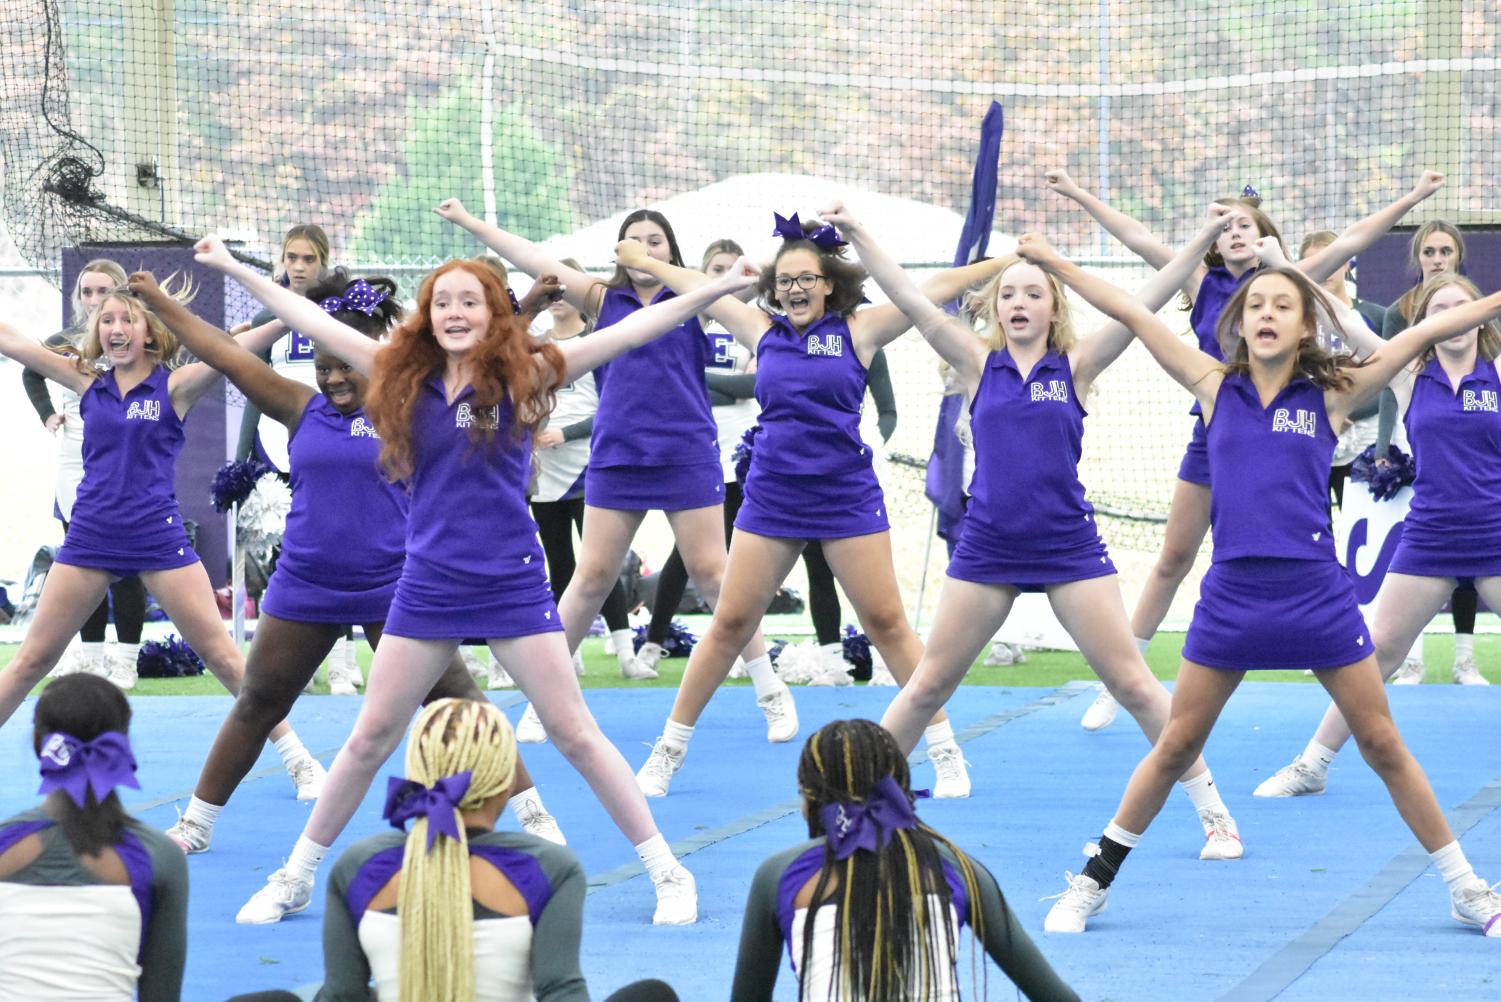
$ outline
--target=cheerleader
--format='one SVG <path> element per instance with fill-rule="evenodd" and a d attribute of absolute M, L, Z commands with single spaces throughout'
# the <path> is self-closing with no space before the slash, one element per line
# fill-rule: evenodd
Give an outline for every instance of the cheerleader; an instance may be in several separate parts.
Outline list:
<path fill-rule="evenodd" d="M 1111 881 L 1162 805 L 1175 778 L 1198 756 L 1224 704 L 1248 670 L 1312 667 L 1349 723 L 1363 754 L 1385 783 L 1392 800 L 1449 885 L 1453 917 L 1501 937 L 1501 897 L 1474 874 L 1445 820 L 1423 771 L 1407 749 L 1389 711 L 1376 658 L 1348 576 L 1336 559 L 1327 521 L 1327 475 L 1337 436 L 1352 410 L 1373 396 L 1426 348 L 1501 315 L 1501 294 L 1443 311 L 1404 332 L 1360 363 L 1325 350 L 1318 340 L 1318 324 L 1332 325 L 1316 285 L 1299 269 L 1267 267 L 1241 286 L 1224 308 L 1217 333 L 1233 353 L 1228 363 L 1183 343 L 1142 303 L 1062 258 L 1042 238 L 1028 234 L 1019 243 L 1020 256 L 1057 277 L 1101 311 L 1127 325 L 1173 378 L 1195 395 L 1202 408 L 1211 467 L 1214 555 L 1186 640 L 1170 717 L 1154 747 L 1136 768 L 1114 817 L 1097 843 L 1087 846 L 1084 872 L 1073 876 L 1047 916 L 1045 927 L 1054 932 L 1083 932 L 1089 917 L 1103 910 Z"/>
<path fill-rule="evenodd" d="M 167 834 L 189 854 L 207 851 L 218 818 L 234 790 L 249 772 L 270 729 L 283 718 L 349 621 L 361 623 L 372 647 L 378 647 L 386 613 L 403 562 L 407 507 L 406 491 L 379 476 L 379 442 L 363 409 L 368 380 L 334 355 L 315 353 L 316 390 L 283 375 L 167 295 L 147 272 L 130 277 L 130 286 L 197 358 L 226 375 L 266 417 L 287 425 L 293 498 L 277 566 L 268 585 L 247 662 L 245 682 L 210 751 L 187 809 Z M 375 340 L 400 317 L 393 281 L 379 278 L 352 281 L 341 271 L 308 290 L 327 313 Z M 532 833 L 562 842 L 556 822 L 545 810 L 522 763 L 510 803 L 523 827 Z M 447 697 L 484 699 L 461 660 L 456 657 L 424 701 Z"/>
<path fill-rule="evenodd" d="M 1501 608 L 1501 508 L 1495 505 L 1501 480 L 1501 415 L 1496 404 L 1501 390 L 1495 359 L 1501 352 L 1501 328 L 1492 320 L 1433 345 L 1415 362 L 1402 368 L 1391 382 L 1418 467 L 1411 507 L 1403 525 L 1402 537 L 1384 579 L 1372 633 L 1376 658 L 1385 678 L 1401 671 L 1406 654 L 1458 583 L 1473 583 L 1491 608 Z M 1330 707 L 1303 753 L 1256 788 L 1256 796 L 1281 797 L 1320 794 L 1326 790 L 1329 765 L 1352 734 L 1337 706 Z M 1471 281 L 1451 271 L 1429 280 L 1410 310 L 1420 322 L 1481 299 Z"/>
<path fill-rule="evenodd" d="M 831 227 L 801 223 L 777 217 L 776 233 L 784 239 L 773 263 L 761 272 L 756 306 L 725 298 L 707 311 L 756 356 L 760 422 L 735 531 L 724 599 L 692 654 L 664 731 L 636 778 L 649 796 L 666 796 L 673 775 L 681 767 L 697 720 L 806 544 L 816 539 L 869 637 L 898 681 L 906 681 L 922 655 L 922 644 L 907 620 L 893 566 L 885 501 L 858 425 L 869 363 L 875 352 L 907 330 L 908 323 L 896 306 L 884 305 L 856 311 L 863 299 L 863 271 L 843 256 L 842 243 Z M 967 797 L 970 783 L 950 723 L 941 710 L 925 734 L 938 779 L 935 796 Z M 653 273 L 682 295 L 711 281 L 699 272 L 678 268 L 650 256 L 645 247 L 627 239 L 616 251 L 625 267 Z M 941 272 L 923 290 L 936 301 L 947 301 L 996 269 L 992 262 Z"/>
<path fill-rule="evenodd" d="M 130 689 L 135 683 L 135 667 L 146 608 L 146 590 L 137 576 L 130 576 L 111 583 L 108 595 L 81 628 L 78 656 L 61 661 L 51 674 L 60 675 L 82 672 L 107 676 L 123 688 Z M 79 409 L 79 395 L 59 386 L 61 412 L 55 411 L 44 375 L 24 368 L 21 379 L 28 396 L 45 428 L 54 433 L 60 432 L 58 472 L 55 487 L 55 513 L 66 531 L 83 473 L 83 424 Z M 127 282 L 123 269 L 111 259 L 94 259 L 83 265 L 70 298 L 72 326 L 42 342 L 48 349 L 76 355 L 86 319 L 109 292 Z M 107 651 L 104 640 L 113 606 L 117 644 Z"/>
<path fill-rule="evenodd" d="M 1116 323 L 1076 342 L 1062 286 L 1031 264 L 1011 256 L 998 262 L 999 274 L 971 298 L 989 329 L 985 342 L 975 337 L 970 325 L 933 306 L 841 204 L 822 215 L 839 228 L 893 303 L 902 308 L 955 374 L 968 401 L 975 465 L 970 500 L 923 660 L 881 720 L 904 749 L 915 745 L 924 721 L 947 701 L 987 643 L 1004 622 L 1019 592 L 1041 590 L 1103 685 L 1128 708 L 1150 741 L 1155 741 L 1167 720 L 1171 697 L 1132 644 L 1118 581 L 1077 474 L 1083 434 L 1083 402 L 1097 379 L 1130 343 L 1130 332 Z M 1239 834 L 1202 758 L 1194 758 L 1180 776 L 1205 832 L 1202 860 L 1237 859 L 1244 853 Z M 1161 308 L 1225 225 L 1226 208 L 1216 205 L 1196 235 L 1142 291 L 1149 308 Z"/>
<path fill-rule="evenodd" d="M 722 520 L 724 493 L 716 432 L 703 375 L 709 346 L 696 316 L 689 315 L 678 329 L 595 370 L 601 401 L 592 434 L 580 562 L 558 606 L 571 651 L 577 649 L 618 577 L 632 540 L 647 512 L 658 508 L 665 513 L 689 575 L 711 607 L 716 605 L 725 568 Z M 650 271 L 618 265 L 610 279 L 601 281 L 551 259 L 531 242 L 477 220 L 455 198 L 440 205 L 438 214 L 473 234 L 503 258 L 533 276 L 558 275 L 569 303 L 594 318 L 598 332 L 649 305 L 675 295 Z M 746 640 L 747 669 L 766 720 L 768 741 L 787 741 L 797 734 L 797 716 L 790 691 L 775 675 L 757 627 Z M 682 260 L 671 226 L 660 212 L 642 209 L 625 216 L 617 239 L 637 244 L 653 259 L 681 267 Z M 543 740 L 544 736 L 531 706 L 516 728 L 520 742 Z"/>
<path fill-rule="evenodd" d="M 1195 416 L 1194 430 L 1181 464 L 1164 531 L 1163 549 L 1143 588 L 1132 617 L 1132 632 L 1143 655 L 1168 611 L 1179 585 L 1192 568 L 1210 524 L 1210 486 L 1204 425 L 1197 402 L 1190 410 Z M 1232 210 L 1229 224 L 1181 288 L 1191 305 L 1190 322 L 1200 350 L 1219 360 L 1223 357 L 1214 332 L 1225 303 L 1258 268 L 1255 240 L 1270 237 L 1282 242 L 1276 227 L 1260 208 L 1261 198 L 1248 184 L 1241 197 L 1220 200 Z M 1439 189 L 1443 175 L 1427 171 L 1410 193 L 1352 226 L 1299 264 L 1301 270 L 1320 283 L 1386 232 L 1400 218 Z M 1046 172 L 1047 185 L 1080 205 L 1108 231 L 1156 269 L 1162 269 L 1174 253 L 1142 225 L 1078 186 L 1064 169 Z M 1094 731 L 1113 722 L 1118 707 L 1106 688 L 1086 712 L 1080 724 Z"/>
<path fill-rule="evenodd" d="M 488 268 L 468 261 L 450 261 L 423 281 L 416 311 L 383 346 L 338 322 L 319 307 L 236 262 L 216 237 L 199 243 L 199 261 L 236 279 L 286 321 L 365 374 L 374 372 L 366 409 L 382 441 L 381 461 L 388 475 L 406 479 L 411 493 L 405 557 L 359 717 L 332 767 L 329 786 L 287 861 L 238 913 L 237 922 L 267 924 L 308 907 L 317 866 L 358 806 L 379 767 L 395 748 L 422 696 L 439 678 L 462 638 L 479 635 L 533 703 L 566 758 L 584 775 L 619 828 L 631 839 L 656 888 L 658 924 L 689 924 L 697 919 L 694 879 L 673 857 L 619 752 L 605 738 L 584 703 L 544 572 L 542 555 L 525 502 L 532 436 L 561 383 L 678 326 L 704 304 L 750 283 L 740 269 L 702 291 L 638 311 L 612 328 L 560 345 L 535 340 L 516 322 L 499 281 Z"/>
<path fill-rule="evenodd" d="M 177 352 L 177 340 L 131 289 L 113 289 L 89 318 L 76 360 L 52 352 L 0 322 L 0 352 L 80 395 L 79 410 L 88 430 L 83 443 L 84 472 L 63 546 L 58 551 L 20 649 L 0 675 L 0 724 L 9 718 L 37 682 L 58 662 L 70 639 L 98 606 L 112 581 L 137 573 L 185 640 L 233 695 L 239 692 L 244 670 L 243 656 L 223 626 L 207 573 L 188 539 L 174 491 L 176 460 L 185 440 L 184 421 L 189 410 L 220 376 L 213 368 L 200 362 L 168 369 Z M 270 732 L 301 800 L 317 799 L 324 772 L 284 721 Z M 273 323 L 243 334 L 243 343 L 254 350 L 269 344 L 283 328 Z"/>

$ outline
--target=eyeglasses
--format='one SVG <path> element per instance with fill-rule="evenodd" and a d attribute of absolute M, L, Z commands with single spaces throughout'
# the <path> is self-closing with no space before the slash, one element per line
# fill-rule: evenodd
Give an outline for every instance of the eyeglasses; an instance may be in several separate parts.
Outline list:
<path fill-rule="evenodd" d="M 787 275 L 776 275 L 775 280 L 775 290 L 783 292 L 790 290 L 794 284 L 800 289 L 805 291 L 812 290 L 824 276 L 820 274 L 804 273 L 795 277 Z"/>

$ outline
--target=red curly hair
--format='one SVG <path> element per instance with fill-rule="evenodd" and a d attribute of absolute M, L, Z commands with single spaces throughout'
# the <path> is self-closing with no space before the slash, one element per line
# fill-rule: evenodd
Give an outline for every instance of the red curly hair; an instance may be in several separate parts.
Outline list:
<path fill-rule="evenodd" d="M 444 369 L 448 357 L 433 333 L 431 313 L 434 286 L 440 277 L 457 270 L 465 271 L 481 283 L 491 316 L 490 326 L 470 355 L 474 407 L 494 407 L 508 394 L 513 406 L 512 434 L 518 439 L 534 432 L 550 413 L 565 371 L 565 359 L 556 345 L 545 339 L 534 339 L 515 317 L 504 285 L 493 270 L 470 260 L 450 260 L 428 275 L 419 287 L 417 307 L 392 333 L 390 342 L 377 355 L 364 409 L 382 437 L 381 463 L 392 480 L 408 477 L 413 471 L 412 413 L 425 380 Z M 477 420 L 469 431 L 475 444 L 489 444 L 496 430 Z"/>

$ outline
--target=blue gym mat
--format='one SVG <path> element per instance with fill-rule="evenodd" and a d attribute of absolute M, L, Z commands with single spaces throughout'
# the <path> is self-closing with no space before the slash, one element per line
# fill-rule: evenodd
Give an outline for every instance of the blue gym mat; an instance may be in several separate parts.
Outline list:
<path fill-rule="evenodd" d="M 950 709 L 975 781 L 971 799 L 921 803 L 923 818 L 987 864 L 1052 963 L 1087 1000 L 1436 999 L 1501 998 L 1501 944 L 1451 920 L 1445 888 L 1352 745 L 1334 765 L 1326 796 L 1258 801 L 1250 790 L 1304 747 L 1326 703 L 1318 685 L 1245 683 L 1227 707 L 1206 751 L 1217 781 L 1238 822 L 1248 851 L 1242 861 L 1209 864 L 1196 858 L 1203 834 L 1186 796 L 1176 792 L 1121 874 L 1105 910 L 1082 936 L 1043 935 L 1044 897 L 1064 889 L 1064 871 L 1082 868 L 1082 844 L 1099 836 L 1147 743 L 1125 715 L 1104 732 L 1086 733 L 1077 725 L 1094 689 L 1076 682 L 1058 689 L 964 687 Z M 732 975 L 744 894 L 761 859 L 807 836 L 796 798 L 795 769 L 802 742 L 769 746 L 749 687 L 721 691 L 705 714 L 669 798 L 650 802 L 661 828 L 698 879 L 701 919 L 693 928 L 652 928 L 652 890 L 631 849 L 553 745 L 522 746 L 541 792 L 591 876 L 584 940 L 584 969 L 596 998 L 638 977 L 664 977 L 688 1000 L 724 998 Z M 269 747 L 221 817 L 210 853 L 191 857 L 190 953 L 183 998 L 199 1002 L 266 987 L 297 987 L 321 980 L 322 883 L 308 911 L 271 927 L 237 927 L 232 916 L 289 850 L 308 814 Z M 1501 690 L 1435 686 L 1389 690 L 1396 717 L 1479 873 L 1501 880 L 1501 763 L 1495 741 Z M 227 697 L 136 698 L 132 732 L 143 789 L 125 797 L 129 808 L 148 822 L 166 828 L 191 792 L 201 761 L 230 702 Z M 595 689 L 586 695 L 601 724 L 635 768 L 644 760 L 673 700 L 670 689 Z M 36 803 L 29 702 L 0 732 L 0 818 Z M 804 736 L 831 719 L 880 716 L 894 689 L 795 689 Z M 301 699 L 292 718 L 305 743 L 327 764 L 352 724 L 360 700 L 322 696 Z M 331 853 L 381 828 L 382 777 Z M 989 998 L 1015 998 L 1014 989 L 992 964 L 987 975 Z M 491 695 L 516 720 L 522 697 L 500 691 Z M 784 968 L 777 998 L 794 999 L 796 990 Z M 931 785 L 931 767 L 916 765 L 914 785 Z M 969 983 L 967 959 L 960 964 L 967 998 L 982 997 Z M 402 772 L 400 750 L 382 775 Z"/>

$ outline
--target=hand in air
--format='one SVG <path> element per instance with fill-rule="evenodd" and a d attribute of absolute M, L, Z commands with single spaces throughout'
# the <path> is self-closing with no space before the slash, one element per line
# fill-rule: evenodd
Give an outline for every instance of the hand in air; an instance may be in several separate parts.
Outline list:
<path fill-rule="evenodd" d="M 819 216 L 823 221 L 832 225 L 844 233 L 851 234 L 861 229 L 861 224 L 848 209 L 842 201 L 836 201 L 826 208 L 819 212 Z"/>
<path fill-rule="evenodd" d="M 714 284 L 719 288 L 722 294 L 733 294 L 756 285 L 761 276 L 761 268 L 747 257 L 741 256 L 730 268 L 717 278 Z"/>
<path fill-rule="evenodd" d="M 1265 236 L 1257 239 L 1253 245 L 1257 255 L 1263 266 L 1275 268 L 1290 266 L 1280 242 L 1275 237 Z"/>
<path fill-rule="evenodd" d="M 1063 261 L 1062 257 L 1040 233 L 1026 233 L 1019 238 L 1015 253 L 1024 260 L 1046 270 Z"/>
<path fill-rule="evenodd" d="M 1079 190 L 1077 184 L 1071 177 L 1066 168 L 1059 167 L 1045 171 L 1044 176 L 1047 187 L 1065 197 L 1073 197 Z"/>
<path fill-rule="evenodd" d="M 235 261 L 220 237 L 211 235 L 203 238 L 194 244 L 195 259 L 199 263 L 220 270 L 224 270 L 234 265 Z"/>
<path fill-rule="evenodd" d="M 625 239 L 619 242 L 616 247 L 616 259 L 618 264 L 623 267 L 633 269 L 640 269 L 649 261 L 650 257 L 644 245 L 639 240 Z"/>
<path fill-rule="evenodd" d="M 534 316 L 551 303 L 557 301 L 563 296 L 565 289 L 556 275 L 545 275 L 536 279 L 519 304 L 521 314 Z"/>
<path fill-rule="evenodd" d="M 468 213 L 463 204 L 458 198 L 448 198 L 439 203 L 433 210 L 439 216 L 451 222 L 456 222 L 466 217 Z"/>
<path fill-rule="evenodd" d="M 1425 171 L 1412 192 L 1420 199 L 1426 199 L 1438 191 L 1444 185 L 1445 177 L 1443 173 L 1435 171 Z"/>
<path fill-rule="evenodd" d="M 162 294 L 160 287 L 152 274 L 146 271 L 138 271 L 131 274 L 128 279 L 128 286 L 132 292 L 143 298 L 154 298 Z"/>

